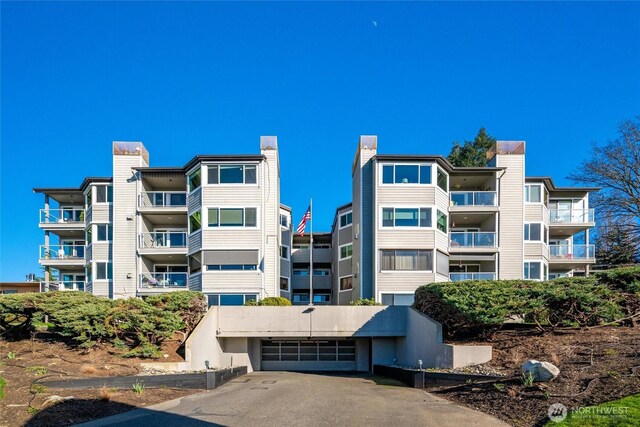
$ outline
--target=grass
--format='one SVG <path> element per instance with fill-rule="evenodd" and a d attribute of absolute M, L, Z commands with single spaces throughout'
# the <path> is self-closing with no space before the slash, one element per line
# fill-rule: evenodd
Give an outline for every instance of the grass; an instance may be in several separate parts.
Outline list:
<path fill-rule="evenodd" d="M 0 377 L 0 400 L 4 398 L 4 391 L 6 383 L 6 381 L 4 378 Z"/>
<path fill-rule="evenodd" d="M 613 401 L 603 403 L 599 405 L 581 408 L 576 411 L 572 411 L 564 421 L 557 423 L 550 421 L 545 425 L 547 427 L 613 427 L 640 426 L 640 394 L 638 394 Z"/>
<path fill-rule="evenodd" d="M 137 382 L 132 386 L 132 390 L 137 394 L 142 394 L 144 391 L 145 387 L 143 383 Z"/>
<path fill-rule="evenodd" d="M 43 375 L 47 373 L 48 372 L 48 368 L 44 366 L 32 366 L 30 367 L 26 367 L 25 370 L 29 372 L 34 372 L 35 375 Z"/>
<path fill-rule="evenodd" d="M 30 389 L 31 393 L 36 394 L 41 394 L 45 392 L 47 390 L 45 386 L 40 384 L 32 384 Z"/>

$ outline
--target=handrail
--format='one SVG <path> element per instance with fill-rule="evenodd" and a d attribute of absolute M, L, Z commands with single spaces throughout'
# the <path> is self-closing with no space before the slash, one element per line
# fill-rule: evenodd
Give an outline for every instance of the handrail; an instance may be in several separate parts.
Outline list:
<path fill-rule="evenodd" d="M 158 208 L 167 207 L 186 207 L 187 203 L 186 201 L 187 197 L 186 191 L 151 191 L 147 192 L 141 192 L 139 198 L 138 207 L 154 207 Z"/>
<path fill-rule="evenodd" d="M 449 232 L 450 242 L 450 247 L 496 247 L 496 232 Z"/>
<path fill-rule="evenodd" d="M 497 206 L 497 192 L 493 191 L 450 191 L 450 198 L 452 206 Z"/>
<path fill-rule="evenodd" d="M 40 259 L 84 259 L 85 253 L 85 245 L 40 245 Z"/>
<path fill-rule="evenodd" d="M 589 223 L 594 222 L 594 209 L 549 209 L 550 217 L 550 223 L 553 224 L 564 223 L 562 224 L 571 223 Z"/>
<path fill-rule="evenodd" d="M 152 272 L 148 273 L 142 273 L 140 276 L 140 287 L 148 289 L 167 288 L 187 288 L 188 278 L 188 273 L 184 272 Z"/>
<path fill-rule="evenodd" d="M 564 259 L 568 260 L 575 259 L 579 260 L 588 259 L 595 259 L 595 245 L 591 244 L 575 244 L 571 245 L 565 244 L 553 244 L 549 246 L 550 258 L 555 260 L 560 259 Z"/>
<path fill-rule="evenodd" d="M 496 276 L 496 272 L 476 272 L 472 273 L 460 272 L 450 273 L 449 275 L 450 281 L 454 281 L 479 280 L 495 280 Z"/>
<path fill-rule="evenodd" d="M 187 246 L 187 235 L 186 231 L 170 231 L 168 232 L 161 232 L 141 233 L 139 237 L 139 242 L 140 248 L 166 248 L 170 247 L 175 248 L 183 248 Z"/>
<path fill-rule="evenodd" d="M 63 209 L 40 209 L 40 223 L 84 223 L 85 219 L 85 210 L 82 208 L 65 208 Z"/>
<path fill-rule="evenodd" d="M 85 291 L 85 281 L 49 281 L 51 282 L 41 281 L 40 284 L 41 292 L 45 292 L 54 290 L 61 291 Z"/>

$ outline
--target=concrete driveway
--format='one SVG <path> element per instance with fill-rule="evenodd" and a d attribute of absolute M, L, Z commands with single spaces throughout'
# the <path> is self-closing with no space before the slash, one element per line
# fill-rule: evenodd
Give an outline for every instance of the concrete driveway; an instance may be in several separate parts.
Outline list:
<path fill-rule="evenodd" d="M 226 426 L 408 426 L 507 426 L 494 417 L 455 404 L 420 390 L 396 385 L 387 385 L 377 377 L 283 372 L 255 372 L 238 378 L 217 389 L 84 424 L 86 426 L 152 426 L 156 427 L 221 425 Z"/>

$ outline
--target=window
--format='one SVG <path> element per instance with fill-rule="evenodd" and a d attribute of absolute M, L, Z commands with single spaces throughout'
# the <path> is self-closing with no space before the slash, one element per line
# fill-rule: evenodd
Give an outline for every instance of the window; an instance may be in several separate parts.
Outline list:
<path fill-rule="evenodd" d="M 288 216 L 286 215 L 280 214 L 280 225 L 286 228 L 288 228 Z"/>
<path fill-rule="evenodd" d="M 280 290 L 289 292 L 288 291 L 289 289 L 289 279 L 284 277 L 281 277 L 280 280 Z"/>
<path fill-rule="evenodd" d="M 87 281 L 91 281 L 93 280 L 92 271 L 92 264 L 90 263 L 86 266 L 85 271 L 85 276 L 87 279 Z"/>
<path fill-rule="evenodd" d="M 200 211 L 196 211 L 189 216 L 189 233 L 192 233 L 201 229 L 202 224 L 201 219 L 201 213 Z"/>
<path fill-rule="evenodd" d="M 313 298 L 313 303 L 327 303 L 331 302 L 331 295 L 329 294 L 314 293 Z"/>
<path fill-rule="evenodd" d="M 112 226 L 107 224 L 99 224 L 95 227 L 97 227 L 97 241 L 99 242 L 112 241 Z"/>
<path fill-rule="evenodd" d="M 431 227 L 431 208 L 382 208 L 382 227 Z"/>
<path fill-rule="evenodd" d="M 289 247 L 284 245 L 280 247 L 281 251 L 281 258 L 288 260 L 289 258 Z"/>
<path fill-rule="evenodd" d="M 524 262 L 524 278 L 528 280 L 541 280 L 542 266 L 541 268 L 542 262 Z"/>
<path fill-rule="evenodd" d="M 349 290 L 353 288 L 352 280 L 353 280 L 352 276 L 347 276 L 349 277 L 344 277 L 340 278 L 340 289 L 341 291 L 345 290 Z"/>
<path fill-rule="evenodd" d="M 394 165 L 382 165 L 382 184 L 431 184 L 431 165 L 426 165 L 396 164 Z"/>
<path fill-rule="evenodd" d="M 257 180 L 257 169 L 256 165 L 213 165 L 208 167 L 208 184 L 256 184 Z"/>
<path fill-rule="evenodd" d="M 534 185 L 525 185 L 525 202 L 530 203 L 542 203 L 542 186 L 538 184 Z"/>
<path fill-rule="evenodd" d="M 293 276 L 309 276 L 309 272 L 308 268 L 304 269 L 294 269 L 293 272 Z"/>
<path fill-rule="evenodd" d="M 95 263 L 96 267 L 96 280 L 110 280 L 113 278 L 112 269 L 112 264 L 109 262 L 97 262 Z"/>
<path fill-rule="evenodd" d="M 307 250 L 309 249 L 309 245 L 307 244 L 295 244 L 294 242 L 293 247 L 293 249 L 298 250 Z"/>
<path fill-rule="evenodd" d="M 381 294 L 381 301 L 383 305 L 396 306 L 409 306 L 413 305 L 414 301 L 414 294 Z"/>
<path fill-rule="evenodd" d="M 17 294 L 17 290 L 2 290 L 4 291 L 0 291 L 0 294 L 8 295 L 11 294 Z"/>
<path fill-rule="evenodd" d="M 524 241 L 542 241 L 542 225 L 539 223 L 524 223 Z"/>
<path fill-rule="evenodd" d="M 256 227 L 257 223 L 257 208 L 208 208 L 208 227 Z"/>
<path fill-rule="evenodd" d="M 351 244 L 346 244 L 348 245 L 340 246 L 340 260 L 352 257 L 353 249 L 353 245 Z"/>
<path fill-rule="evenodd" d="M 257 265 L 249 264 L 216 264 L 212 265 L 206 265 L 206 270 L 209 271 L 253 271 L 257 270 Z"/>
<path fill-rule="evenodd" d="M 85 207 L 89 208 L 88 207 L 92 204 L 92 187 L 89 187 L 87 191 L 84 196 Z"/>
<path fill-rule="evenodd" d="M 381 250 L 381 271 L 432 271 L 433 267 L 433 251 L 429 250 Z"/>
<path fill-rule="evenodd" d="M 292 302 L 298 304 L 304 304 L 309 303 L 309 294 L 307 293 L 298 293 L 293 295 L 293 298 Z"/>
<path fill-rule="evenodd" d="M 257 301 L 257 294 L 207 294 L 208 300 L 208 306 L 237 306 L 244 305 L 248 301 Z"/>
<path fill-rule="evenodd" d="M 441 188 L 443 191 L 448 192 L 448 178 L 447 174 L 443 172 L 440 168 L 437 168 L 437 186 Z"/>
<path fill-rule="evenodd" d="M 448 224 L 447 215 L 439 210 L 437 210 L 437 229 L 443 232 L 443 233 L 447 233 Z"/>
<path fill-rule="evenodd" d="M 197 169 L 187 176 L 188 192 L 192 192 L 201 186 L 202 181 L 201 176 L 201 169 Z"/>
<path fill-rule="evenodd" d="M 113 187 L 109 185 L 95 185 L 96 199 L 96 203 L 112 203 L 113 199 Z"/>
<path fill-rule="evenodd" d="M 85 231 L 85 240 L 87 244 L 88 245 L 92 244 L 92 228 L 90 225 Z"/>
<path fill-rule="evenodd" d="M 344 228 L 352 224 L 352 212 L 347 212 L 349 213 L 341 214 L 340 217 L 340 228 Z"/>
<path fill-rule="evenodd" d="M 448 277 L 449 275 L 449 256 L 442 252 L 438 251 L 436 253 L 436 271 L 437 273 Z"/>
<path fill-rule="evenodd" d="M 201 272 L 201 254 L 195 254 L 197 255 L 190 256 L 189 259 L 189 268 L 190 274 L 193 274 Z"/>

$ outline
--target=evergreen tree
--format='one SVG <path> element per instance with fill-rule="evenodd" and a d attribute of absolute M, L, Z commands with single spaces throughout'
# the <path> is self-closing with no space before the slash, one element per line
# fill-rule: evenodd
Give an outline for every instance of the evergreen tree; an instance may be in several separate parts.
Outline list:
<path fill-rule="evenodd" d="M 489 135 L 484 127 L 479 129 L 474 141 L 465 141 L 463 146 L 457 142 L 454 143 L 450 153 L 448 159 L 454 166 L 463 167 L 481 167 L 486 165 L 487 161 L 487 152 L 496 144 L 496 138 Z"/>
<path fill-rule="evenodd" d="M 638 261 L 638 244 L 633 236 L 632 227 L 628 224 L 610 220 L 606 220 L 603 224 L 598 226 L 598 235 L 596 241 L 596 256 L 598 264 L 608 266 L 613 266 L 625 264 L 632 264 Z"/>

